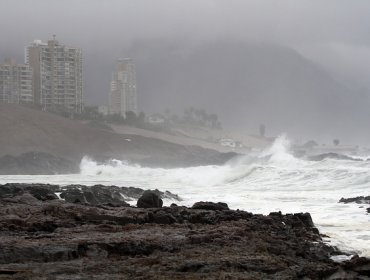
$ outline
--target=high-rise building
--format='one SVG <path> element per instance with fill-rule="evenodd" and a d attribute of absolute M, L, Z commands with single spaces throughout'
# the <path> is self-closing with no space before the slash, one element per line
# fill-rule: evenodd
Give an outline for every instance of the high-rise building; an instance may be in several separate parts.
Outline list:
<path fill-rule="evenodd" d="M 82 52 L 80 48 L 71 47 L 60 44 L 55 38 L 44 43 L 39 40 L 35 40 L 30 46 L 26 47 L 25 55 L 26 63 L 30 65 L 33 70 L 33 82 L 34 100 L 36 104 L 40 104 L 43 109 L 52 111 L 59 110 L 70 112 L 75 112 L 80 113 L 83 109 L 83 95 L 82 72 Z"/>
<path fill-rule="evenodd" d="M 125 59 L 120 59 L 115 70 L 112 75 L 112 79 L 110 87 L 109 110 L 109 114 L 118 114 L 125 117 L 127 112 L 131 111 L 137 114 L 137 102 L 136 79 L 136 74 L 135 65 L 131 59 L 127 58 Z"/>
<path fill-rule="evenodd" d="M 15 104 L 33 103 L 33 99 L 32 72 L 31 68 L 27 65 L 23 64 L 18 64 L 13 60 L 9 60 L 4 63 L 0 65 L 0 102 L 5 103 L 17 103 Z"/>

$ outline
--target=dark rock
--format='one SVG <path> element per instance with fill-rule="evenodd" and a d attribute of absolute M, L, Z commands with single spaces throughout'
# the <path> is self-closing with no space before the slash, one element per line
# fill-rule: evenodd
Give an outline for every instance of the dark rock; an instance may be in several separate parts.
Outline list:
<path fill-rule="evenodd" d="M 314 227 L 314 223 L 313 222 L 310 214 L 306 212 L 307 213 L 298 213 L 294 214 L 294 217 L 298 218 L 304 225 L 305 226 L 310 228 Z"/>
<path fill-rule="evenodd" d="M 370 196 L 357 196 L 359 197 L 347 198 L 341 198 L 339 201 L 339 203 L 349 203 L 366 204 L 370 204 Z M 370 213 L 370 208 L 367 208 L 366 211 L 368 213 Z"/>
<path fill-rule="evenodd" d="M 342 198 L 338 201 L 341 203 L 351 203 L 366 204 L 370 204 L 370 196 L 365 196 L 367 197 L 361 196 L 357 196 L 359 197 L 347 198 Z"/>
<path fill-rule="evenodd" d="M 116 207 L 125 207 L 130 206 L 124 199 L 120 192 L 118 187 L 97 185 L 89 187 L 87 186 L 73 185 L 62 187 L 62 191 L 60 195 L 65 201 L 73 203 L 82 203 L 95 206 L 100 205 L 104 205 Z"/>
<path fill-rule="evenodd" d="M 152 191 L 145 191 L 142 196 L 138 199 L 137 203 L 137 207 L 140 208 L 161 208 L 163 204 L 163 202 L 159 195 L 156 192 Z"/>
<path fill-rule="evenodd" d="M 43 221 L 45 222 L 36 223 L 38 222 L 31 224 L 27 230 L 27 231 L 32 232 L 54 232 L 58 226 L 57 224 L 56 224 L 52 221 Z"/>
<path fill-rule="evenodd" d="M 9 184 L 4 185 L 0 186 L 0 198 L 13 197 L 20 194 L 24 193 L 24 188 L 21 187 L 21 186 Z"/>
<path fill-rule="evenodd" d="M 57 195 L 52 190 L 47 188 L 48 187 L 40 187 L 34 186 L 36 187 L 25 188 L 26 192 L 27 191 L 33 196 L 39 200 L 44 201 L 50 200 L 59 199 Z"/>
<path fill-rule="evenodd" d="M 3 185 L 0 185 L 0 198 L 11 197 L 17 196 L 22 194 L 26 192 L 31 194 L 31 195 L 39 200 L 44 201 L 48 200 L 59 199 L 58 198 L 54 192 L 55 191 L 55 187 L 56 186 L 44 184 L 46 185 L 40 184 L 7 184 Z"/>
<path fill-rule="evenodd" d="M 62 186 L 46 184 L 27 184 L 9 183 L 11 184 L 0 185 L 0 198 L 11 198 L 20 195 L 24 193 L 28 193 L 39 200 L 43 201 L 50 200 L 54 200 L 58 199 L 57 192 L 60 193 L 60 197 L 67 202 L 83 204 L 94 206 L 99 206 L 97 205 L 112 207 L 126 207 L 130 206 L 126 201 L 138 199 L 144 194 L 144 190 L 139 188 L 129 187 L 106 186 L 102 185 L 87 186 L 81 185 L 72 185 Z M 177 195 L 167 191 L 163 192 L 157 190 L 151 191 L 161 198 L 166 198 L 180 201 L 182 199 Z"/>
<path fill-rule="evenodd" d="M 227 204 L 222 202 L 215 203 L 213 202 L 206 202 L 200 201 L 202 202 L 196 202 L 192 207 L 192 209 L 196 209 L 211 210 L 229 210 L 229 208 Z"/>
<path fill-rule="evenodd" d="M 148 222 L 152 223 L 161 224 L 172 224 L 177 222 L 177 220 L 172 214 L 168 214 L 162 211 L 158 211 L 160 212 L 152 213 L 151 214 L 153 215 L 148 215 Z"/>
<path fill-rule="evenodd" d="M 182 265 L 178 268 L 179 273 L 180 272 L 197 272 L 201 270 L 206 265 L 205 262 L 204 262 L 187 261 Z"/>
<path fill-rule="evenodd" d="M 145 209 L 130 207 L 118 207 L 112 202 L 94 205 L 85 202 L 92 201 L 115 199 L 115 193 L 121 188 L 107 187 L 110 193 L 103 187 L 70 186 L 73 194 L 76 189 L 88 195 L 75 194 L 85 200 L 78 204 L 56 199 L 39 200 L 27 190 L 27 186 L 7 185 L 0 194 L 0 278 L 13 279 L 200 279 L 369 279 L 370 259 L 355 257 L 344 263 L 331 262 L 330 256 L 343 253 L 323 242 L 318 231 L 314 231 L 311 216 L 307 213 L 301 213 L 284 215 L 280 212 L 271 213 L 267 216 L 242 211 L 226 210 L 217 203 L 206 202 L 206 209 L 194 209 L 181 206 Z M 220 211 L 209 210 L 209 204 L 214 209 L 224 209 Z M 54 191 L 58 190 L 54 185 L 49 187 Z M 146 192 L 152 197 L 153 192 Z M 64 187 L 58 189 L 66 192 Z"/>
<path fill-rule="evenodd" d="M 346 271 L 352 271 L 356 273 L 358 277 L 358 275 L 370 277 L 370 261 L 368 258 L 362 257 L 355 255 L 351 260 L 344 262 L 343 267 Z M 367 279 L 365 278 L 359 278 L 359 277 L 355 279 Z"/>

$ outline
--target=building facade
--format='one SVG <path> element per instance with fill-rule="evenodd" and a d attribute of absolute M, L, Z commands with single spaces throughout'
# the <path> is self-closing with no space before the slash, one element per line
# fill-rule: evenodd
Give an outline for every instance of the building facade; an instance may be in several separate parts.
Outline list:
<path fill-rule="evenodd" d="M 61 44 L 56 40 L 54 35 L 54 38 L 46 43 L 36 40 L 29 46 L 25 49 L 25 57 L 26 63 L 33 69 L 33 82 L 34 102 L 40 105 L 44 110 L 57 111 L 63 111 L 81 113 L 83 109 L 82 52 L 81 48 L 69 47 Z"/>
<path fill-rule="evenodd" d="M 127 58 L 125 59 L 120 59 L 115 70 L 112 75 L 112 79 L 110 87 L 109 110 L 109 114 L 118 114 L 124 117 L 126 116 L 126 112 L 132 111 L 136 114 L 138 113 L 137 102 L 136 75 L 135 65 L 131 59 Z"/>
<path fill-rule="evenodd" d="M 17 64 L 14 60 L 10 60 L 0 65 L 0 102 L 5 103 L 13 103 L 18 104 L 33 103 L 33 84 L 32 71 L 29 65 L 21 64 Z"/>

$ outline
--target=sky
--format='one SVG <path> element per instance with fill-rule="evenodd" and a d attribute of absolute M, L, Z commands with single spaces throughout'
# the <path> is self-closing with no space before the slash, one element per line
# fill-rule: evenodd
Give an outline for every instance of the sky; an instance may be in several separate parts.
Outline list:
<path fill-rule="evenodd" d="M 293 49 L 306 58 L 320 65 L 334 77 L 350 88 L 370 89 L 370 16 L 370 1 L 366 0 L 236 0 L 123 0 L 65 0 L 61 1 L 49 0 L 0 0 L 0 32 L 2 39 L 0 43 L 0 61 L 13 56 L 19 61 L 23 60 L 24 47 L 37 38 L 46 41 L 55 33 L 58 40 L 64 44 L 82 47 L 84 54 L 85 80 L 85 99 L 87 104 L 107 104 L 110 76 L 116 59 L 127 56 L 137 44 L 162 40 L 166 42 L 173 41 L 195 48 L 216 40 L 275 44 Z M 143 108 L 150 111 L 150 105 L 146 104 Z"/>
<path fill-rule="evenodd" d="M 92 0 L 67 0 L 63 1 L 47 0 L 0 0 L 1 7 L 0 14 L 2 23 L 0 29 L 2 33 L 12 35 L 7 41 L 11 45 L 15 43 L 27 43 L 37 37 L 43 38 L 48 37 L 55 33 L 66 41 L 86 47 L 90 44 L 102 44 L 110 42 L 112 46 L 117 44 L 126 45 L 139 38 L 158 37 L 169 37 L 177 35 L 202 40 L 212 37 L 227 36 L 235 36 L 239 38 L 266 41 L 273 41 L 291 45 L 330 45 L 334 44 L 345 45 L 350 45 L 354 47 L 370 46 L 369 29 L 370 20 L 368 16 L 370 5 L 369 1 L 363 0 L 328 0 L 324 1 L 314 0 L 228 0 L 190 0 L 186 1 L 180 0 L 110 0 L 106 1 Z"/>
<path fill-rule="evenodd" d="M 365 73 L 370 70 L 369 63 L 361 63 L 370 61 L 370 18 L 368 14 L 370 2 L 366 0 L 349 1 L 345 0 L 261 0 L 186 0 L 110 0 L 106 1 L 94 0 L 66 0 L 62 1 L 48 0 L 0 0 L 0 31 L 2 35 L 1 49 L 5 52 L 1 56 L 19 55 L 25 46 L 35 39 L 46 40 L 56 34 L 58 39 L 66 44 L 81 46 L 87 55 L 102 52 L 110 52 L 112 61 L 116 56 L 124 56 L 124 50 L 137 40 L 156 38 L 179 38 L 196 43 L 216 38 L 231 37 L 249 41 L 273 42 L 293 47 L 308 56 L 326 65 L 341 75 L 349 76 L 367 87 L 370 83 Z"/>
<path fill-rule="evenodd" d="M 62 41 L 68 44 L 81 46 L 88 53 L 103 51 L 111 51 L 111 56 L 122 55 L 124 50 L 137 40 L 141 39 L 181 37 L 194 43 L 216 38 L 233 37 L 244 40 L 275 42 L 284 45 L 291 46 L 327 63 L 349 64 L 351 69 L 362 72 L 363 68 L 358 65 L 359 61 L 370 61 L 370 18 L 368 14 L 370 2 L 366 0 L 324 0 L 253 0 L 155 0 L 66 0 L 62 1 L 48 0 L 0 0 L 0 31 L 3 37 L 1 48 L 9 50 L 9 54 L 23 52 L 23 47 L 35 39 L 48 40 L 54 33 Z"/>

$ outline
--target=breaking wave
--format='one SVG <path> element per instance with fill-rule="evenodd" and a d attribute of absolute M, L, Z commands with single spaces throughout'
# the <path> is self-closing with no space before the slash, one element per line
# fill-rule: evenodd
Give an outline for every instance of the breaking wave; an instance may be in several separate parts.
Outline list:
<path fill-rule="evenodd" d="M 284 213 L 303 212 L 310 212 L 315 223 L 321 232 L 330 236 L 332 245 L 337 245 L 343 250 L 353 250 L 363 255 L 370 256 L 370 221 L 365 209 L 355 204 L 343 204 L 337 202 L 343 197 L 353 197 L 363 195 L 369 195 L 370 183 L 370 162 L 364 157 L 359 159 L 325 155 L 315 160 L 294 157 L 290 150 L 290 142 L 286 136 L 282 135 L 268 148 L 258 154 L 250 154 L 233 160 L 222 166 L 213 165 L 196 167 L 167 169 L 161 168 L 150 168 L 137 165 L 131 165 L 124 161 L 114 160 L 103 163 L 96 162 L 86 157 L 82 159 L 80 166 L 81 174 L 67 175 L 41 176 L 0 176 L 0 182 L 12 182 L 10 181 L 64 184 L 71 184 L 76 183 L 89 185 L 98 184 L 124 186 L 132 186 L 152 189 L 157 188 L 163 191 L 167 190 L 178 195 L 183 199 L 182 204 L 189 206 L 198 201 L 224 201 L 233 209 L 242 209 L 255 213 L 267 214 L 273 211 L 280 211 Z"/>

